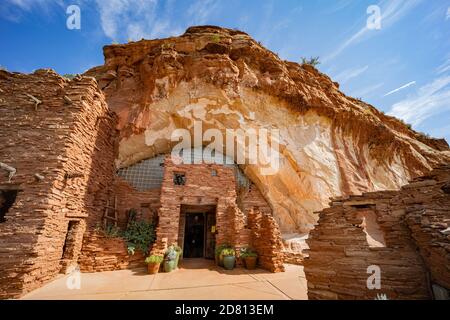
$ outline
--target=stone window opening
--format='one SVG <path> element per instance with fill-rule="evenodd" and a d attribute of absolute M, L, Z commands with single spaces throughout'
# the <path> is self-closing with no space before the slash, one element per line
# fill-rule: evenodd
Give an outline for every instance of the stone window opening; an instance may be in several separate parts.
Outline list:
<path fill-rule="evenodd" d="M 358 217 L 362 219 L 362 223 L 358 226 L 363 229 L 364 234 L 365 232 L 367 242 L 370 248 L 381 248 L 386 247 L 386 245 L 384 237 L 384 233 L 381 229 L 377 221 L 377 217 L 376 213 L 371 210 L 366 210 L 358 213 Z"/>
<path fill-rule="evenodd" d="M 216 169 L 212 169 L 211 174 L 211 176 L 216 177 L 218 176 L 218 173 Z"/>
<path fill-rule="evenodd" d="M 182 186 L 186 184 L 186 174 L 182 172 L 174 172 L 173 177 L 173 181 L 175 185 Z"/>
<path fill-rule="evenodd" d="M 14 204 L 16 200 L 18 192 L 18 190 L 0 190 L 0 223 L 2 223 L 6 222 L 6 215 L 10 209 Z"/>

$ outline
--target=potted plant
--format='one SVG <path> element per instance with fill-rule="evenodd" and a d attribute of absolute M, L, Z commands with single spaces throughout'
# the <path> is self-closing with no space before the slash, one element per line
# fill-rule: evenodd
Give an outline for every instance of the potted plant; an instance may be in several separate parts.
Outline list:
<path fill-rule="evenodd" d="M 151 274 L 157 274 L 160 267 L 161 262 L 163 261 L 164 257 L 160 255 L 151 255 L 145 259 L 145 263 L 147 264 L 148 268 L 148 273 Z"/>
<path fill-rule="evenodd" d="M 223 258 L 222 251 L 227 248 L 232 248 L 230 245 L 226 244 L 222 244 L 218 246 L 216 246 L 215 251 L 215 259 L 216 265 L 223 267 Z"/>
<path fill-rule="evenodd" d="M 223 257 L 223 264 L 226 270 L 231 270 L 234 268 L 235 262 L 235 250 L 231 248 L 226 248 L 224 249 L 223 249 L 221 254 Z"/>
<path fill-rule="evenodd" d="M 175 261 L 177 257 L 178 254 L 177 253 L 173 247 L 170 247 L 167 251 L 165 256 L 164 263 L 164 271 L 167 272 L 172 272 L 175 268 Z"/>
<path fill-rule="evenodd" d="M 178 268 L 180 258 L 182 253 L 182 248 L 177 245 L 173 245 L 173 247 L 175 251 L 177 254 L 177 256 L 175 260 L 175 268 Z"/>
<path fill-rule="evenodd" d="M 246 268 L 252 270 L 256 268 L 257 256 L 258 256 L 256 252 L 250 248 L 243 248 L 241 251 L 240 257 L 245 261 L 245 264 Z"/>

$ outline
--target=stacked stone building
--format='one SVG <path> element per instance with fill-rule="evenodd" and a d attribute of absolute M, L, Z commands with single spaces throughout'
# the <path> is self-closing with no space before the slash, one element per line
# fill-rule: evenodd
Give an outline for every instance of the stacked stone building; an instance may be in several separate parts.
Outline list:
<path fill-rule="evenodd" d="M 153 223 L 157 237 L 149 252 L 162 253 L 172 244 L 180 245 L 184 257 L 213 259 L 216 246 L 226 244 L 235 248 L 252 247 L 257 251 L 259 266 L 273 272 L 283 271 L 283 262 L 304 264 L 310 299 L 373 299 L 379 294 L 391 299 L 447 298 L 450 287 L 449 256 L 450 186 L 450 150 L 445 140 L 431 138 L 412 130 L 404 123 L 359 100 L 344 95 L 339 89 L 339 85 L 310 65 L 284 61 L 243 32 L 211 26 L 190 27 L 183 36 L 113 45 L 104 47 L 105 63 L 69 80 L 50 70 L 39 70 L 29 75 L 0 71 L 0 298 L 18 297 L 52 280 L 60 273 L 67 273 L 77 268 L 84 272 L 115 270 L 144 266 L 144 253 L 129 254 L 125 240 L 106 232 L 110 226 L 125 231 L 132 217 Z M 179 128 L 195 134 L 195 122 L 224 136 L 230 129 L 248 132 L 271 131 L 270 145 L 276 142 L 279 170 L 273 175 L 262 175 L 263 166 L 254 164 L 237 165 L 234 160 L 221 163 L 198 161 L 180 163 L 170 154 L 173 149 L 172 133 Z M 186 153 L 201 154 L 206 142 L 202 143 Z M 347 195 L 332 200 L 330 207 L 315 215 L 335 195 Z M 378 269 L 381 286 L 370 284 Z M 292 234 L 284 249 L 280 229 L 284 236 Z M 309 233 L 307 258 L 300 251 L 307 246 L 304 242 Z M 249 161 L 257 152 L 249 151 L 245 158 Z"/>
<path fill-rule="evenodd" d="M 174 165 L 169 154 L 145 160 L 154 164 L 143 171 L 139 167 L 134 176 L 124 173 L 128 168 L 117 171 L 115 165 L 117 154 L 116 115 L 109 110 L 103 95 L 94 78 L 79 76 L 72 80 L 65 79 L 50 70 L 39 70 L 29 75 L 0 71 L 0 146 L 0 214 L 0 298 L 18 297 L 55 278 L 58 273 L 69 272 L 78 267 L 84 272 L 115 270 L 145 265 L 142 253 L 129 255 L 124 239 L 110 237 L 101 231 L 107 217 L 120 229 L 126 228 L 129 210 L 137 210 L 141 218 L 156 224 L 156 242 L 152 251 L 164 251 L 168 245 L 175 243 L 183 247 L 186 216 L 193 212 L 210 218 L 207 227 L 205 222 L 205 242 L 200 257 L 214 258 L 215 245 L 228 244 L 237 249 L 246 246 L 254 246 L 261 256 L 260 263 L 262 267 L 275 272 L 283 270 L 280 233 L 269 206 L 257 188 L 241 173 L 237 165 L 205 164 Z M 247 181 L 239 187 L 238 179 Z M 149 179 L 146 186 L 142 179 Z"/>
<path fill-rule="evenodd" d="M 389 299 L 449 299 L 450 279 L 450 165 L 437 167 L 427 175 L 414 180 L 399 191 L 387 191 L 366 193 L 361 195 L 333 199 L 329 207 L 320 212 L 320 218 L 316 227 L 310 234 L 308 242 L 310 248 L 309 257 L 304 260 L 304 269 L 308 284 L 308 295 L 310 299 L 374 299 L 379 296 Z"/>

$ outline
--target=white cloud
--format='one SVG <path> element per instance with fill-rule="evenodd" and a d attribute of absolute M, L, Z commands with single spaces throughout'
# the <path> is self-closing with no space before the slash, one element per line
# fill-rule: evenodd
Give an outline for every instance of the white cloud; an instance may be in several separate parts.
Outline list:
<path fill-rule="evenodd" d="M 125 39 L 139 40 L 142 38 L 149 39 L 172 36 L 180 34 L 189 26 L 199 24 L 205 24 L 213 13 L 217 12 L 218 4 L 218 0 L 197 0 L 192 3 L 186 11 L 185 17 L 182 21 L 173 17 L 174 5 L 174 0 L 101 0 L 96 0 L 100 15 L 102 29 L 107 37 L 114 40 Z"/>
<path fill-rule="evenodd" d="M 366 97 L 366 98 L 372 95 L 377 89 L 381 88 L 384 84 L 383 82 L 381 83 L 380 83 L 368 86 L 355 91 L 351 92 L 351 96 L 356 97 Z"/>
<path fill-rule="evenodd" d="M 22 18 L 24 13 L 28 13 L 34 10 L 39 10 L 48 16 L 55 10 L 52 9 L 64 7 L 64 0 L 2 0 L 0 4 L 0 17 L 4 18 L 10 21 L 16 22 L 20 22 Z"/>
<path fill-rule="evenodd" d="M 56 0 L 58 1 L 52 0 L 7 0 L 5 1 L 11 5 L 16 6 L 21 9 L 26 11 L 30 11 L 33 7 L 47 7 L 51 5 L 56 3 L 56 4 L 60 5 L 64 4 L 62 0 Z"/>
<path fill-rule="evenodd" d="M 110 0 L 106 1 L 102 0 L 96 0 L 97 6 L 98 6 L 102 28 L 106 36 L 112 39 L 117 39 L 125 36 L 130 39 L 132 36 L 135 41 L 137 36 L 148 37 L 148 31 L 155 18 L 156 0 Z"/>
<path fill-rule="evenodd" d="M 217 11 L 218 9 L 219 2 L 215 0 L 197 0 L 191 5 L 187 12 L 187 13 L 190 18 L 190 23 L 193 25 L 198 25 L 205 24 L 213 13 Z"/>
<path fill-rule="evenodd" d="M 450 71 L 450 58 L 448 58 L 443 64 L 438 67 L 436 71 L 438 75 L 439 74 L 442 74 L 446 72 Z"/>
<path fill-rule="evenodd" d="M 365 66 L 360 68 L 352 69 L 348 69 L 342 72 L 335 76 L 335 80 L 341 84 L 343 84 L 349 81 L 349 80 L 357 77 L 363 73 L 368 70 L 369 66 L 367 65 Z"/>
<path fill-rule="evenodd" d="M 416 84 L 416 81 L 412 81 L 408 83 L 389 92 L 384 95 L 384 97 L 388 96 L 404 89 Z"/>
<path fill-rule="evenodd" d="M 446 20 L 449 20 L 450 18 L 450 7 L 448 7 L 446 15 Z"/>
<path fill-rule="evenodd" d="M 400 0 L 382 0 L 378 5 L 381 10 L 381 17 L 382 29 L 380 30 L 385 30 L 392 26 L 411 10 L 417 6 L 422 0 L 410 0 L 406 1 Z M 323 63 L 327 63 L 336 57 L 344 51 L 348 47 L 363 40 L 364 39 L 376 34 L 377 34 L 377 30 L 371 30 L 367 28 L 366 21 L 369 16 L 366 14 L 364 21 L 365 26 L 358 31 L 341 44 L 333 53 L 327 56 L 323 59 Z"/>
<path fill-rule="evenodd" d="M 416 94 L 404 100 L 394 104 L 390 110 L 389 114 L 402 119 L 407 122 L 417 126 L 425 120 L 430 117 L 450 110 L 450 76 L 444 76 L 435 79 L 435 80 L 419 89 Z"/>

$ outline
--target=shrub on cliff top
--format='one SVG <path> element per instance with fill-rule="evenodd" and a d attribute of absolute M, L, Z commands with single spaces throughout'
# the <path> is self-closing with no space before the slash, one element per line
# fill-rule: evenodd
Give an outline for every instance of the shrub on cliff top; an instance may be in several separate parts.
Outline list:
<path fill-rule="evenodd" d="M 302 57 L 301 60 L 301 64 L 303 65 L 305 64 L 310 65 L 315 67 L 316 66 L 320 64 L 319 57 L 312 57 L 308 59 L 304 57 Z"/>

